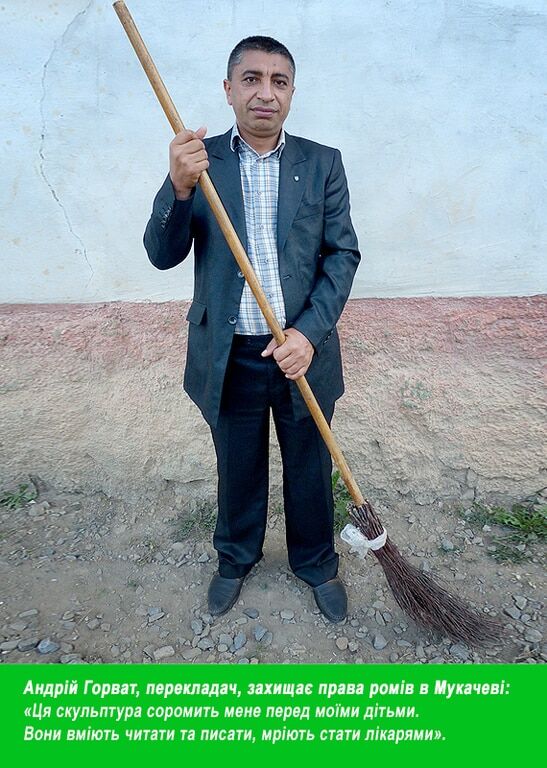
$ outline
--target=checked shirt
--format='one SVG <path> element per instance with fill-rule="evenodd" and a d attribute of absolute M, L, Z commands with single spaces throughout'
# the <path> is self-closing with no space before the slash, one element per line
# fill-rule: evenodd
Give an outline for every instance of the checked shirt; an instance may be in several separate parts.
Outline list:
<path fill-rule="evenodd" d="M 261 156 L 241 138 L 236 125 L 232 128 L 231 149 L 238 152 L 247 234 L 247 254 L 277 319 L 283 329 L 286 322 L 285 308 L 279 273 L 277 246 L 277 213 L 280 157 L 285 143 L 285 137 L 283 129 L 276 148 Z M 271 332 L 246 281 L 243 290 L 235 333 L 249 335 L 264 335 Z"/>

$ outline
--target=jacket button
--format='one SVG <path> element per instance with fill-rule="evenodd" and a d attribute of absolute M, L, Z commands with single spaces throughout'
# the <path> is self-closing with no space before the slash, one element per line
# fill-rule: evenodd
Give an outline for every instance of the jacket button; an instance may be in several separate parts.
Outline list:
<path fill-rule="evenodd" d="M 237 322 L 237 318 L 233 316 L 230 316 L 228 319 L 228 323 L 232 325 L 235 325 Z"/>
<path fill-rule="evenodd" d="M 243 278 L 244 276 L 243 272 L 240 269 L 237 274 L 237 275 L 239 278 Z"/>

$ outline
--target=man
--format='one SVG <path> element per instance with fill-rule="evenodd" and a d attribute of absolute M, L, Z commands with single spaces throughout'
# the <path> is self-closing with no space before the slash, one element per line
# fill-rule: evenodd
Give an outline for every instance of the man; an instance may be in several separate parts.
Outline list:
<path fill-rule="evenodd" d="M 312 587 L 317 606 L 332 621 L 342 621 L 347 615 L 346 591 L 338 576 L 338 556 L 334 550 L 331 459 L 294 381 L 305 373 L 329 423 L 336 399 L 343 393 L 342 369 L 336 324 L 347 299 L 360 256 L 349 212 L 349 194 L 339 151 L 287 134 L 283 128 L 294 90 L 295 64 L 286 47 L 269 37 L 254 36 L 241 41 L 230 54 L 224 89 L 237 121 L 225 135 L 205 139 L 206 128 L 179 133 L 170 144 L 170 172 L 155 199 L 143 241 L 153 266 L 166 270 L 182 262 L 194 244 L 196 289 L 188 314 L 189 330 L 184 386 L 210 426 L 216 452 L 218 472 L 218 518 L 213 539 L 220 565 L 208 588 L 208 611 L 218 616 L 230 609 L 238 598 L 245 577 L 262 556 L 267 511 L 269 426 L 271 409 L 282 454 L 284 503 L 289 564 L 294 573 Z M 287 339 L 277 346 L 197 183 L 206 168 L 224 204 Z"/>

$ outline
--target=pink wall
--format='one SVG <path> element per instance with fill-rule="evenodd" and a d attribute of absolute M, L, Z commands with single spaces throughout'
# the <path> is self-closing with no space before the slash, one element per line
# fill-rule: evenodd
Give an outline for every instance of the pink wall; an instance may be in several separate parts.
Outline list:
<path fill-rule="evenodd" d="M 347 390 L 338 405 L 333 428 L 364 492 L 372 498 L 391 500 L 405 496 L 425 505 L 437 500 L 518 499 L 546 485 L 544 442 L 546 296 L 519 298 L 449 298 L 363 299 L 350 301 L 340 322 Z M 0 335 L 2 366 L 0 397 L 2 433 L 0 482 L 3 488 L 33 475 L 58 488 L 140 497 L 171 488 L 179 495 L 212 493 L 215 481 L 214 460 L 208 429 L 181 388 L 186 336 L 186 301 L 157 304 L 119 302 L 102 304 L 0 305 Z M 274 485 L 279 483 L 279 461 L 274 454 Z"/>

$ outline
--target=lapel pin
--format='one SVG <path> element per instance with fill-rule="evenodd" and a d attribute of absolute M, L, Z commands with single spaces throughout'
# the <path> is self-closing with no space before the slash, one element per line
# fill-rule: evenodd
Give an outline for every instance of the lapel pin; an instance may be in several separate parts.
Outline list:
<path fill-rule="evenodd" d="M 299 177 L 300 176 L 296 175 L 295 174 L 294 179 L 297 183 L 299 181 Z"/>

